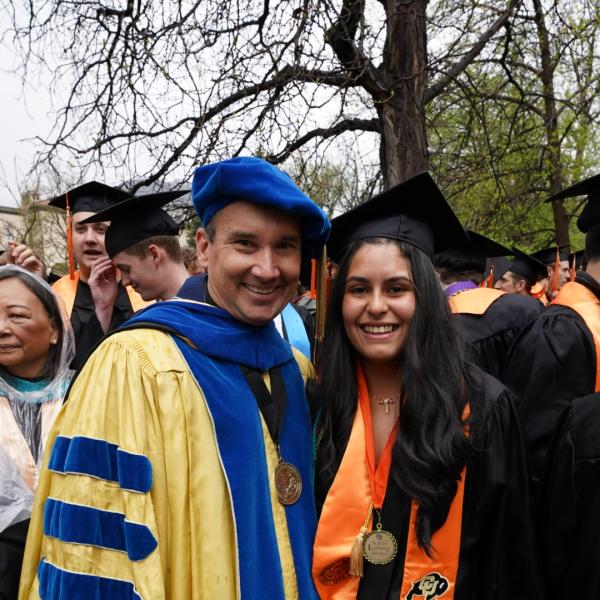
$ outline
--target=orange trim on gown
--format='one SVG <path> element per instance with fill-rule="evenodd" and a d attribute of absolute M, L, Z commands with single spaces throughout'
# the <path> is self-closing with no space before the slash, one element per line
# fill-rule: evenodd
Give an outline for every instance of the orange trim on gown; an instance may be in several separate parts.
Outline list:
<path fill-rule="evenodd" d="M 593 338 L 595 347 L 596 361 L 595 393 L 600 391 L 600 301 L 594 293 L 585 286 L 576 282 L 567 282 L 562 287 L 557 296 L 551 303 L 553 305 L 560 305 L 568 307 L 574 310 L 583 319 Z"/>
<path fill-rule="evenodd" d="M 448 299 L 452 313 L 483 315 L 495 300 L 506 293 L 502 291 L 492 288 L 484 288 L 480 287 L 478 288 L 465 290 L 449 297 Z"/>
<path fill-rule="evenodd" d="M 73 308 L 80 276 L 79 270 L 76 270 L 74 279 L 70 279 L 68 275 L 61 278 L 52 285 L 53 289 L 63 300 L 69 319 Z M 134 313 L 154 302 L 152 301 L 144 301 L 140 295 L 127 285 L 126 290 Z"/>

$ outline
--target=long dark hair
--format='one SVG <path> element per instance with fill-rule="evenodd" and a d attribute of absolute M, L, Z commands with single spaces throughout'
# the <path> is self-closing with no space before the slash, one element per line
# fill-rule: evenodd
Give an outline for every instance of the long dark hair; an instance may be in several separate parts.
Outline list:
<path fill-rule="evenodd" d="M 406 342 L 400 360 L 402 365 L 400 421 L 401 426 L 393 449 L 391 475 L 402 492 L 419 503 L 417 519 L 417 537 L 420 545 L 430 553 L 432 535 L 445 521 L 463 468 L 470 453 L 471 443 L 465 433 L 462 415 L 467 402 L 479 389 L 476 373 L 465 363 L 463 343 L 456 330 L 452 316 L 429 257 L 415 247 L 385 238 L 370 238 L 357 242 L 345 252 L 331 290 L 324 343 L 318 357 L 319 393 L 323 403 L 317 467 L 317 498 L 322 501 L 330 487 L 347 445 L 358 400 L 355 367 L 355 352 L 345 332 L 342 313 L 345 284 L 351 261 L 358 249 L 365 244 L 391 244 L 410 261 L 416 305 Z"/>
<path fill-rule="evenodd" d="M 58 340 L 56 344 L 51 344 L 46 359 L 42 377 L 49 380 L 53 379 L 56 375 L 60 367 L 64 333 L 63 322 L 59 306 L 56 297 L 43 285 L 37 282 L 34 276 L 14 270 L 0 272 L 0 281 L 6 280 L 12 278 L 17 279 L 25 285 L 41 302 L 50 320 L 53 320 L 58 334 Z"/>

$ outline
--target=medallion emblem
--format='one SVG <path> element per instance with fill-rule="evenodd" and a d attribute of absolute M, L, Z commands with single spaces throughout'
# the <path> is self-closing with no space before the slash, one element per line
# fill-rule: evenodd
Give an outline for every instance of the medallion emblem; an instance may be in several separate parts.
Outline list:
<path fill-rule="evenodd" d="M 300 497 L 302 490 L 302 481 L 301 476 L 297 468 L 292 464 L 284 462 L 280 462 L 275 469 L 274 475 L 275 477 L 275 486 L 277 493 L 279 502 L 284 505 L 290 505 L 295 503 Z"/>

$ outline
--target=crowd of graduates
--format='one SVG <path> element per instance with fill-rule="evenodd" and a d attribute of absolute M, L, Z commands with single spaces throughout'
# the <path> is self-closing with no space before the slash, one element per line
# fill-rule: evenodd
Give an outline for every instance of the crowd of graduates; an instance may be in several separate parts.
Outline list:
<path fill-rule="evenodd" d="M 554 246 L 530 255 L 463 228 L 432 177 L 425 172 L 389 189 L 332 220 L 281 171 L 259 158 L 243 157 L 197 167 L 190 196 L 203 226 L 197 231 L 193 273 L 185 266 L 178 225 L 163 207 L 190 190 L 136 196 L 94 181 L 54 197 L 49 204 L 66 211 L 69 274 L 48 286 L 43 264 L 28 247 L 11 242 L 0 275 L 0 599 L 59 598 L 426 599 L 533 599 L 600 596 L 600 435 L 600 368 L 600 175 L 574 185 L 555 197 L 588 196 L 577 225 L 586 236 L 585 251 L 574 255 Z"/>

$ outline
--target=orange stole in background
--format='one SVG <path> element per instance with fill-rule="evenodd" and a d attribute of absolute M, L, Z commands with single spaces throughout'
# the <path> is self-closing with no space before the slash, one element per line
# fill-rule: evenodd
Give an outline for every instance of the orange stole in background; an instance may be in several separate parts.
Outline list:
<path fill-rule="evenodd" d="M 370 415 L 363 414 L 365 403 L 359 401 L 347 447 L 335 478 L 325 501 L 318 525 L 314 548 L 313 577 L 320 599 L 350 600 L 356 597 L 361 578 L 349 574 L 349 558 L 354 540 L 368 514 L 372 498 L 371 482 L 367 457 L 369 435 L 372 441 L 372 431 L 367 432 L 366 423 L 370 421 Z M 431 538 L 433 558 L 418 546 L 416 534 L 416 518 L 418 505 L 414 500 L 411 504 L 410 524 L 404 563 L 403 583 L 400 598 L 404 600 L 412 590 L 416 598 L 424 592 L 433 591 L 437 585 L 439 594 L 445 588 L 444 599 L 453 599 L 460 551 L 463 500 L 466 469 L 463 469 L 457 490 L 444 525 Z M 359 393 L 367 394 L 366 407 L 370 410 L 366 385 L 359 376 Z M 387 444 L 386 449 L 391 454 L 392 444 Z"/>
<path fill-rule="evenodd" d="M 64 303 L 65 308 L 70 318 L 72 311 L 76 295 L 78 282 L 80 277 L 80 272 L 76 271 L 72 280 L 69 276 L 64 276 L 53 284 L 54 291 L 60 296 Z M 144 301 L 141 296 L 127 285 L 126 290 L 134 313 L 152 303 Z"/>
<path fill-rule="evenodd" d="M 484 314 L 492 303 L 506 292 L 492 288 L 480 288 L 466 290 L 449 297 L 448 299 L 452 313 L 472 314 L 479 315 Z"/>
<path fill-rule="evenodd" d="M 596 357 L 596 365 L 595 392 L 600 392 L 600 302 L 594 293 L 585 286 L 576 282 L 566 282 L 559 292 L 557 297 L 552 301 L 552 305 L 560 305 L 568 307 L 574 310 L 584 321 L 591 333 L 594 341 Z"/>

